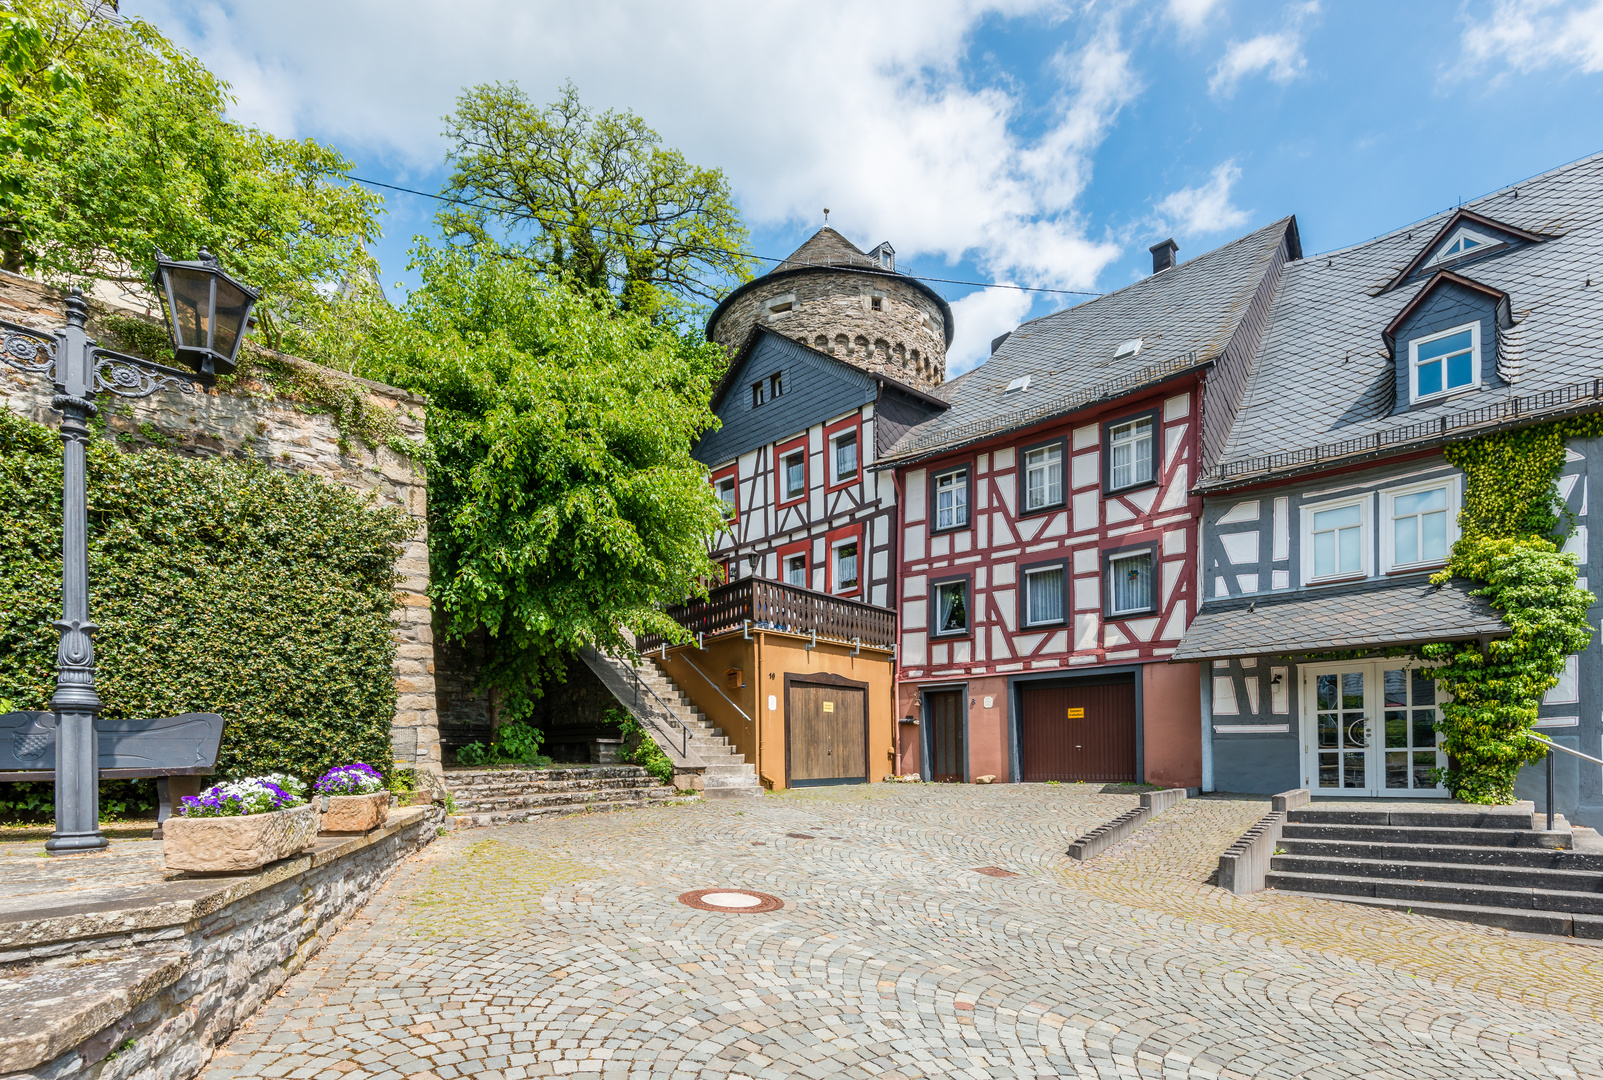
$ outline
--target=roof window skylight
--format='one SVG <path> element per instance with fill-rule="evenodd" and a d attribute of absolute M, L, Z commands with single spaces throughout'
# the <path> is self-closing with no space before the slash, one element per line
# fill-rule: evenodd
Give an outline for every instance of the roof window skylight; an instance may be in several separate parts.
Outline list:
<path fill-rule="evenodd" d="M 1009 382 L 1005 388 L 1004 393 L 1009 394 L 1023 391 L 1029 387 L 1031 380 L 1031 376 L 1027 374 L 1016 378 Z"/>
<path fill-rule="evenodd" d="M 1140 338 L 1124 340 L 1115 348 L 1114 359 L 1121 359 L 1131 358 L 1137 356 L 1142 348 L 1143 342 Z"/>

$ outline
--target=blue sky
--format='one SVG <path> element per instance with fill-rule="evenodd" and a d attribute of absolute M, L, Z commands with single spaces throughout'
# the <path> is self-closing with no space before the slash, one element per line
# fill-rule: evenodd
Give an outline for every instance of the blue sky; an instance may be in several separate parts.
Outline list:
<path fill-rule="evenodd" d="M 752 251 L 782 257 L 813 233 L 829 205 L 832 223 L 862 248 L 890 239 L 904 266 L 932 276 L 1078 290 L 1117 289 L 1150 269 L 1148 245 L 1174 234 L 1184 259 L 1288 213 L 1296 213 L 1307 253 L 1343 247 L 1603 148 L 1603 0 L 1472 0 L 1468 2 L 1177 0 L 1119 3 L 1036 0 L 799 0 L 755 5 L 689 0 L 674 5 L 421 0 L 281 0 L 271 5 L 203 0 L 125 0 L 123 12 L 148 18 L 234 84 L 239 117 L 280 134 L 333 141 L 358 162 L 358 175 L 435 192 L 445 180 L 440 120 L 463 85 L 513 79 L 540 102 L 571 77 L 589 104 L 637 111 L 695 162 L 725 168 L 752 230 Z M 935 284 L 956 306 L 953 373 L 979 361 L 991 336 L 1075 298 Z M 406 252 L 414 234 L 433 230 L 431 200 L 389 193 L 385 236 L 377 250 L 387 284 L 407 285 Z"/>

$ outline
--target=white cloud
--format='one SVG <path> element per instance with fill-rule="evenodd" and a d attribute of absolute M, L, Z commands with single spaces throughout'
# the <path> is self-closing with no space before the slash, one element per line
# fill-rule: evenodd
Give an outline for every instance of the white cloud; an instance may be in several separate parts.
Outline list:
<path fill-rule="evenodd" d="M 1029 313 L 1032 303 L 1031 294 L 1016 289 L 990 288 L 974 292 L 952 303 L 955 331 L 947 356 L 947 377 L 951 378 L 970 370 L 985 360 L 990 355 L 990 342 L 999 335 L 1013 330 Z"/>
<path fill-rule="evenodd" d="M 1194 31 L 1200 28 L 1214 10 L 1221 5 L 1221 0 L 1168 0 L 1168 9 L 1170 17 L 1186 31 Z"/>
<path fill-rule="evenodd" d="M 1497 0 L 1487 18 L 1467 20 L 1461 43 L 1467 57 L 1474 61 L 1503 60 L 1520 70 L 1528 71 L 1556 64 L 1571 66 L 1586 74 L 1603 71 L 1603 0 L 1579 3 L 1568 0 Z"/>
<path fill-rule="evenodd" d="M 970 260 L 989 274 L 1035 285 L 1088 289 L 1119 252 L 1117 244 L 1092 235 L 1074 207 L 1090 178 L 1092 156 L 1122 107 L 1140 90 L 1112 15 L 1058 21 L 1059 0 L 795 0 L 734 7 L 726 0 L 689 0 L 674 4 L 528 2 L 524 0 L 279 0 L 271 5 L 237 0 L 124 0 L 124 13 L 149 17 L 235 85 L 238 117 L 284 135 L 312 135 L 421 173 L 436 168 L 445 148 L 438 134 L 460 88 L 488 80 L 515 80 L 537 101 L 551 101 L 563 79 L 572 77 L 588 105 L 634 109 L 694 162 L 724 167 L 749 221 L 769 227 L 818 220 L 822 206 L 832 207 L 831 223 L 862 246 L 889 238 L 905 263 Z M 1045 129 L 1027 136 L 1024 90 L 966 82 L 963 65 L 971 36 L 982 21 L 1033 17 L 1078 44 L 1062 49 L 1051 68 L 1061 87 Z"/>
<path fill-rule="evenodd" d="M 1275 82 L 1286 83 L 1298 78 L 1305 70 L 1307 62 L 1302 50 L 1304 39 L 1303 22 L 1319 11 L 1316 0 L 1288 6 L 1286 27 L 1278 32 L 1261 34 L 1242 42 L 1232 42 L 1214 70 L 1209 83 L 1210 92 L 1222 97 L 1231 97 L 1242 78 L 1262 73 Z"/>
<path fill-rule="evenodd" d="M 1250 214 L 1232 204 L 1230 197 L 1232 186 L 1241 178 L 1241 171 L 1231 159 L 1213 168 L 1209 181 L 1201 186 L 1183 188 L 1168 195 L 1157 204 L 1157 209 L 1165 219 L 1166 229 L 1180 235 L 1203 235 L 1240 227 L 1248 221 Z"/>

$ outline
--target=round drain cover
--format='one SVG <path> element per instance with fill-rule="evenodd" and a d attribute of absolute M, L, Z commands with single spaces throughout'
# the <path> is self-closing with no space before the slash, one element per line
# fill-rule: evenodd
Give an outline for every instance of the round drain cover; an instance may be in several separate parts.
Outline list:
<path fill-rule="evenodd" d="M 725 888 L 695 890 L 682 894 L 679 898 L 680 902 L 698 910 L 735 913 L 762 913 L 777 910 L 783 907 L 783 902 L 777 897 L 755 891 Z"/>

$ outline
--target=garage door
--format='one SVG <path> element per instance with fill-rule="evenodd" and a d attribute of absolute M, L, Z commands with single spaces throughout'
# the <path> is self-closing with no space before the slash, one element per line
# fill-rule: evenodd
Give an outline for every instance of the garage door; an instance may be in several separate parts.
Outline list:
<path fill-rule="evenodd" d="M 792 786 L 812 786 L 830 784 L 866 782 L 868 768 L 865 693 L 862 689 L 837 686 L 792 683 L 789 690 L 789 781 Z"/>
<path fill-rule="evenodd" d="M 1136 779 L 1136 719 L 1134 677 L 1124 677 L 1116 681 L 1078 682 L 1064 685 L 1021 689 L 1021 771 L 1024 781 L 1132 781 Z"/>

